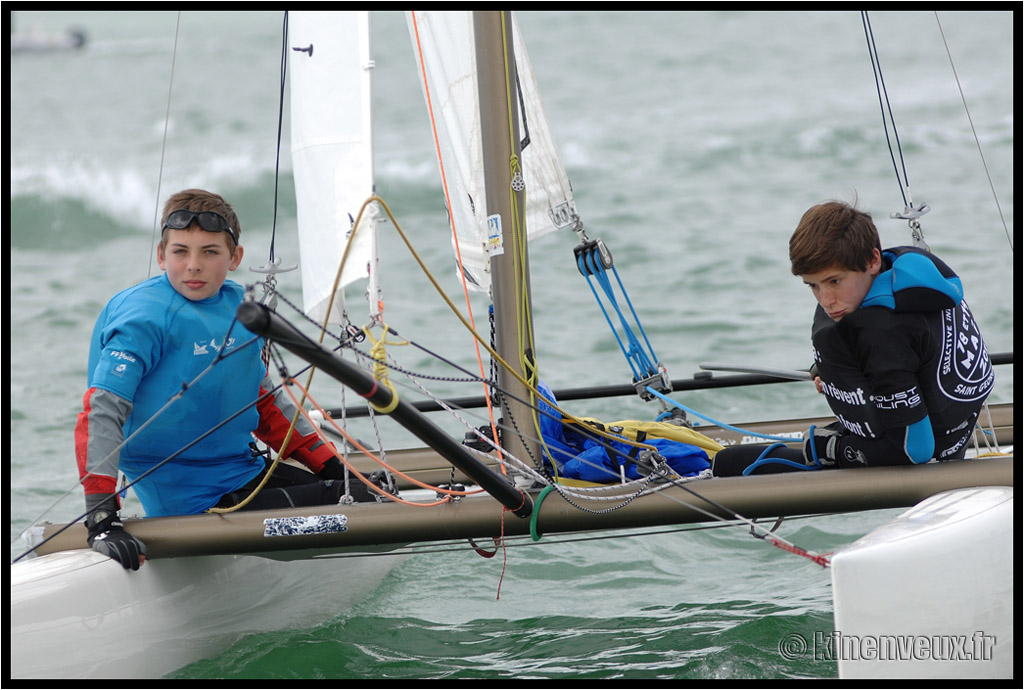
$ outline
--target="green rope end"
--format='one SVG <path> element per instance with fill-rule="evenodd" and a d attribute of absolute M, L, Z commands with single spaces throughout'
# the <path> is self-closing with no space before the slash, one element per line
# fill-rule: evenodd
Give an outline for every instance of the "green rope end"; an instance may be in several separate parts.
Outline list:
<path fill-rule="evenodd" d="M 549 493 L 555 489 L 551 486 L 546 486 L 537 497 L 534 503 L 530 523 L 530 531 L 533 541 L 539 541 L 542 535 L 537 528 L 537 521 L 541 504 L 548 493 Z"/>

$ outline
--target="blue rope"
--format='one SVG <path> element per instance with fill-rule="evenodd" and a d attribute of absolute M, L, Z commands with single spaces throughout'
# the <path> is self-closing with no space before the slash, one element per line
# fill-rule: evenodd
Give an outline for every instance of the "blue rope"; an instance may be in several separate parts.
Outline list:
<path fill-rule="evenodd" d="M 605 306 L 593 284 L 587 271 L 585 264 L 588 260 L 586 256 L 580 256 L 578 260 L 580 270 L 583 275 L 587 277 L 587 282 L 599 306 L 629 365 L 635 377 L 638 376 L 637 368 L 626 347 L 623 343 L 611 319 Z"/>
<path fill-rule="evenodd" d="M 794 442 L 796 439 L 789 437 L 778 436 L 763 434 L 735 427 L 713 419 L 702 414 L 664 395 L 650 387 L 647 387 L 647 391 L 666 402 L 685 411 L 688 415 L 694 415 L 710 423 L 735 432 L 785 442 Z"/>
<path fill-rule="evenodd" d="M 749 476 L 753 471 L 757 467 L 769 464 L 779 464 L 805 471 L 822 469 L 820 465 L 814 466 L 809 466 L 783 458 L 767 457 L 770 452 L 785 445 L 781 443 L 777 443 L 771 445 L 764 450 L 753 463 L 750 464 L 742 473 L 743 476 Z"/>
<path fill-rule="evenodd" d="M 589 268 L 597 283 L 601 286 L 606 297 L 614 309 L 616 315 L 629 344 L 628 350 L 623 347 L 623 351 L 630 363 L 635 363 L 634 375 L 639 375 L 646 371 L 650 371 L 652 367 L 641 348 L 640 344 L 617 302 L 613 288 L 608 278 L 607 272 L 594 258 L 593 253 L 589 253 L 587 260 Z M 620 348 L 622 344 L 620 339 Z"/>
<path fill-rule="evenodd" d="M 819 460 L 816 448 L 816 444 L 814 442 L 814 431 L 816 427 L 812 424 L 809 428 L 807 436 L 812 458 L 815 465 L 819 468 L 822 466 Z"/>
<path fill-rule="evenodd" d="M 612 269 L 621 292 L 628 306 L 640 335 L 642 336 L 653 361 L 649 363 L 649 372 L 655 372 L 654 362 L 659 361 L 655 355 L 653 348 L 641 323 L 637 313 L 628 295 L 615 266 L 613 264 Z M 639 342 L 637 346 L 639 349 Z"/>
<path fill-rule="evenodd" d="M 635 381 L 657 374 L 658 370 L 655 364 L 657 358 L 616 269 L 612 265 L 612 270 L 619 288 L 631 314 L 636 327 L 647 346 L 646 352 L 631 325 L 619 305 L 614 288 L 605 269 L 595 257 L 595 252 L 581 252 L 578 258 L 578 268 L 587 279 L 588 284 L 598 303 L 632 371 Z M 613 309 L 628 343 L 624 343 L 593 282 L 600 285 L 605 296 Z"/>

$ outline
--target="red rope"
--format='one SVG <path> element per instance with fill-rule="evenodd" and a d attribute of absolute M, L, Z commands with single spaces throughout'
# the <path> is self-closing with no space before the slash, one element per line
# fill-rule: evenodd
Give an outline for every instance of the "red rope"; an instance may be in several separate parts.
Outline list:
<path fill-rule="evenodd" d="M 501 543 L 503 558 L 503 563 L 498 585 L 496 596 L 496 600 L 500 600 L 500 591 L 507 565 L 507 547 L 504 541 L 505 515 L 506 512 L 510 512 L 508 508 L 503 507 L 501 515 Z"/>
<path fill-rule="evenodd" d="M 808 559 L 812 561 L 823 568 L 827 568 L 831 565 L 828 557 L 832 552 L 824 554 L 817 554 L 769 536 L 765 538 L 775 546 L 786 551 Z"/>
<path fill-rule="evenodd" d="M 473 539 L 468 539 L 470 544 L 479 555 L 485 558 L 491 558 L 495 556 L 502 544 L 501 539 L 497 537 L 492 537 L 495 547 L 494 551 L 486 551 L 476 544 Z"/>

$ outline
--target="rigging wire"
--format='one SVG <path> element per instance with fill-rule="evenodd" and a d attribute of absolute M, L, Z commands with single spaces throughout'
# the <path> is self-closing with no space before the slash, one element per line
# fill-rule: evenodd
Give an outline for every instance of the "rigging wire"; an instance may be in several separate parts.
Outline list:
<path fill-rule="evenodd" d="M 269 304 L 273 305 L 277 295 L 275 273 L 290 270 L 296 267 L 282 269 L 274 255 L 280 174 L 280 153 L 283 136 L 283 115 L 287 75 L 288 31 L 288 11 L 283 13 L 278 121 L 275 162 L 275 178 L 272 231 L 268 264 L 262 268 L 253 268 L 254 271 L 269 274 L 264 282 L 265 298 Z M 211 508 L 206 512 L 215 513 L 228 513 L 239 510 L 249 503 L 261 491 L 280 462 L 287 459 L 289 444 L 299 419 L 303 412 L 303 403 L 299 402 L 280 447 L 285 451 L 275 456 L 269 469 L 260 483 L 243 501 L 229 508 Z M 328 306 L 325 312 L 323 324 L 320 328 L 320 343 L 327 330 L 334 298 L 337 293 L 341 277 L 341 268 L 339 267 Z M 341 260 L 341 266 L 343 267 L 351 245 L 351 237 L 356 234 L 353 229 Z M 305 390 L 311 386 L 316 367 L 310 366 Z M 268 359 L 268 352 L 263 355 Z"/>
<path fill-rule="evenodd" d="M 480 491 L 458 491 L 450 489 L 444 489 L 427 484 L 389 465 L 363 446 L 359 441 L 342 430 L 330 417 L 325 415 L 325 421 L 329 420 L 333 427 L 354 447 L 389 471 L 405 479 L 420 488 L 433 490 L 448 496 L 466 496 Z M 361 473 L 345 459 L 339 457 L 342 463 L 372 490 L 385 496 L 390 500 L 407 505 L 413 505 L 419 507 L 430 507 L 445 502 L 444 500 L 428 504 L 414 503 L 401 499 L 397 496 L 384 491 L 374 485 L 368 480 L 362 477 Z M 304 399 L 308 399 L 315 409 L 323 413 L 323 409 L 307 390 L 303 389 L 300 383 L 293 378 L 289 378 L 284 384 L 283 389 L 287 393 L 294 403 L 298 404 L 298 398 L 290 391 L 291 386 L 297 386 L 302 390 Z M 309 414 L 303 408 L 302 413 L 308 422 L 316 428 Z M 321 430 L 317 429 L 318 435 L 323 442 L 328 443 Z"/>
<path fill-rule="evenodd" d="M 886 88 L 877 49 L 870 23 L 868 11 L 861 11 L 862 21 L 868 46 L 869 56 L 871 60 L 882 115 L 883 127 L 889 147 L 890 153 L 905 206 L 909 208 L 912 204 L 909 191 L 909 180 L 901 146 Z M 889 132 L 889 125 L 891 121 L 892 129 L 900 159 L 898 165 L 894 154 Z"/>
<path fill-rule="evenodd" d="M 515 287 L 514 297 L 516 308 L 516 332 L 519 338 L 517 353 L 520 368 L 527 380 L 526 391 L 531 403 L 526 409 L 530 412 L 529 423 L 533 425 L 535 435 L 542 439 L 539 416 L 531 411 L 537 407 L 539 375 L 535 358 L 535 345 L 534 328 L 527 261 L 527 248 L 528 234 L 525 215 L 526 187 L 520 160 L 521 150 L 517 154 L 516 125 L 518 118 L 516 93 L 518 84 L 517 65 L 509 61 L 510 53 L 514 61 L 514 51 L 510 43 L 512 39 L 511 12 L 501 11 L 500 20 L 506 113 L 508 125 L 508 149 L 511 153 L 509 164 L 510 181 L 508 189 L 512 229 Z M 525 443 L 523 435 L 516 425 L 517 433 L 526 453 L 533 454 L 529 444 Z M 512 407 L 505 407 L 510 420 L 514 423 Z"/>
<path fill-rule="evenodd" d="M 930 251 L 928 244 L 924 239 L 919 218 L 930 210 L 927 204 L 921 204 L 915 208 L 910 192 L 910 185 L 903 153 L 882 72 L 880 60 L 872 31 L 868 11 L 862 11 L 861 15 L 876 84 L 885 135 L 904 204 L 904 211 L 890 214 L 891 218 L 908 220 L 914 245 Z M 889 132 L 890 122 L 900 160 L 897 162 Z"/>
<path fill-rule="evenodd" d="M 537 387 L 506 362 L 501 356 L 479 333 L 453 303 L 430 270 L 393 214 L 386 201 L 375 194 L 368 198 L 360 209 L 355 226 L 358 228 L 359 220 L 369 203 L 376 203 L 380 205 L 412 256 L 432 286 L 454 315 L 495 361 L 542 401 L 549 405 L 568 419 L 580 423 L 577 417 L 562 409 L 555 403 L 547 399 Z M 347 256 L 348 250 L 357 232 L 352 232 L 349 238 L 349 242 L 344 253 L 338 276 Z M 628 443 L 650 450 L 655 450 L 648 444 L 626 441 Z M 598 435 L 612 437 L 605 432 L 597 431 Z M 324 328 L 321 332 L 321 340 L 325 330 Z"/>
<path fill-rule="evenodd" d="M 795 442 L 799 440 L 791 437 L 770 435 L 750 430 L 745 430 L 714 419 L 704 415 L 670 398 L 650 387 L 648 387 L 646 392 L 660 399 L 668 405 L 676 407 L 689 414 L 692 414 L 710 423 L 734 432 L 782 442 Z"/>
<path fill-rule="evenodd" d="M 160 197 L 162 186 L 162 179 L 166 158 L 166 154 L 175 67 L 180 27 L 181 11 L 177 15 L 175 33 L 172 51 L 171 65 L 164 125 L 162 139 L 160 160 L 158 171 L 150 255 L 147 273 L 147 279 L 152 277 L 153 259 L 157 240 L 160 211 Z"/>
<path fill-rule="evenodd" d="M 464 374 L 466 378 L 458 379 L 447 377 L 443 377 L 413 372 L 393 361 L 389 362 L 383 361 L 371 354 L 365 353 L 356 348 L 349 342 L 342 341 L 340 337 L 331 334 L 331 337 L 339 341 L 339 347 L 345 347 L 350 348 L 357 358 L 361 358 L 370 364 L 367 368 L 377 367 L 382 365 L 407 377 L 421 393 L 437 402 L 439 406 L 446 410 L 462 423 L 466 428 L 479 435 L 478 429 L 457 414 L 454 407 L 449 405 L 418 383 L 416 379 L 426 379 L 445 380 L 451 382 L 476 383 L 485 383 L 509 398 L 527 406 L 532 404 L 503 389 L 494 381 L 483 381 L 470 371 L 413 341 L 405 341 L 431 357 Z M 538 407 L 535 411 L 557 422 L 562 419 Z M 356 443 L 352 444 L 348 437 L 343 431 L 338 430 L 338 435 L 364 452 L 368 452 L 360 444 Z M 602 445 L 612 453 L 616 450 L 599 438 L 594 438 L 593 441 Z M 283 301 L 301 315 L 301 310 L 282 296 Z M 479 436 L 497 450 L 504 452 L 501 448 L 492 443 L 490 439 Z M 509 423 L 500 424 L 503 429 L 514 429 Z M 402 337 L 390 327 L 387 331 L 396 336 Z M 326 420 L 332 417 L 323 410 L 320 410 Z M 618 441 L 628 443 L 627 439 L 615 437 Z M 405 386 L 399 382 L 394 385 Z M 540 439 L 533 438 L 530 440 L 539 441 Z M 525 463 L 523 467 L 529 470 Z M 393 359 L 394 355 L 388 354 Z"/>
<path fill-rule="evenodd" d="M 1013 251 L 1013 240 L 1003 213 L 995 187 L 981 144 L 980 139 L 975 128 L 959 76 L 956 69 L 951 51 L 939 18 L 938 11 L 933 11 L 937 23 L 939 32 L 943 42 L 964 108 L 985 172 L 1009 246 Z"/>
<path fill-rule="evenodd" d="M 595 501 L 595 496 L 591 493 L 574 492 L 561 486 L 555 487 L 567 502 L 579 509 L 592 513 L 606 513 L 619 509 L 639 496 L 652 490 L 657 491 L 668 486 L 668 484 L 652 488 L 648 486 L 657 477 L 651 476 L 638 483 L 634 483 L 634 489 L 628 489 L 629 495 L 622 496 L 617 499 L 613 496 L 606 497 L 602 500 L 620 500 L 622 504 L 598 511 L 584 508 L 569 498 L 572 495 Z M 820 562 L 820 557 L 805 551 L 775 536 L 767 535 L 761 537 L 766 539 L 777 546 L 812 559 L 824 566 L 824 563 Z M 690 507 L 706 514 L 710 517 L 717 520 L 726 520 L 722 516 L 703 509 L 699 506 L 690 505 Z M 715 505 L 713 501 L 708 500 L 695 491 L 684 486 L 684 490 L 688 491 L 699 499 L 711 505 Z M 733 515 L 735 519 L 746 520 L 736 513 L 723 506 L 717 506 L 724 514 Z M 193 444 L 189 444 L 185 448 L 164 460 L 160 465 L 171 460 Z M 535 479 L 552 486 L 550 480 L 534 474 Z M 683 482 L 668 477 L 670 482 L 678 486 L 683 486 Z M 529 469 L 524 463 L 518 461 L 518 470 Z M 687 503 L 672 495 L 671 500 L 681 503 Z M 751 530 L 755 530 L 756 524 L 748 520 L 746 522 L 751 525 Z M 616 491 L 627 487 L 612 485 Z M 496 444 L 491 443 L 495 450 L 502 451 Z M 304 391 L 304 398 L 308 396 L 308 392 Z M 56 536 L 55 534 L 50 536 L 48 540 Z M 203 437 L 214 431 L 214 428 Z M 201 438 L 192 443 L 198 442 Z"/>
<path fill-rule="evenodd" d="M 277 220 L 280 173 L 280 155 L 283 125 L 284 94 L 286 89 L 288 26 L 288 11 L 284 11 L 283 16 L 280 85 L 279 110 L 275 166 L 273 208 L 271 236 L 269 250 L 269 257 L 270 265 L 274 265 Z"/>
<path fill-rule="evenodd" d="M 668 373 L 656 355 L 614 263 L 611 253 L 601 239 L 582 241 L 575 249 L 578 270 L 585 278 L 633 374 L 633 384 L 639 396 L 645 401 L 653 399 L 647 391 L 649 384 L 657 384 L 660 391 L 669 392 L 672 388 Z M 621 294 L 632 317 L 632 323 L 628 320 L 619 303 L 617 294 Z M 622 332 L 621 337 L 610 315 L 610 309 L 616 316 Z M 618 286 L 618 293 L 609 277 L 609 268 Z M 602 293 L 609 304 L 607 308 L 602 298 Z M 601 295 L 595 286 L 595 283 L 601 288 Z M 647 346 L 645 350 L 639 339 Z"/>

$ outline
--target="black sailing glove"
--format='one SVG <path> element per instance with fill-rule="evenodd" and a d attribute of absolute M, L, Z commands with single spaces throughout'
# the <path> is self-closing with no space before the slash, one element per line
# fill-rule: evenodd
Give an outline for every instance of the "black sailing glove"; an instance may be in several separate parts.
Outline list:
<path fill-rule="evenodd" d="M 345 468 L 337 457 L 330 457 L 324 464 L 320 471 L 316 472 L 316 476 L 325 480 L 343 480 L 345 477 Z"/>
<path fill-rule="evenodd" d="M 138 570 L 145 559 L 146 547 L 141 541 L 124 531 L 123 525 L 119 519 L 116 510 L 110 510 L 108 505 L 102 505 L 86 517 L 86 526 L 88 530 L 88 543 L 93 550 L 119 562 L 125 569 Z"/>

